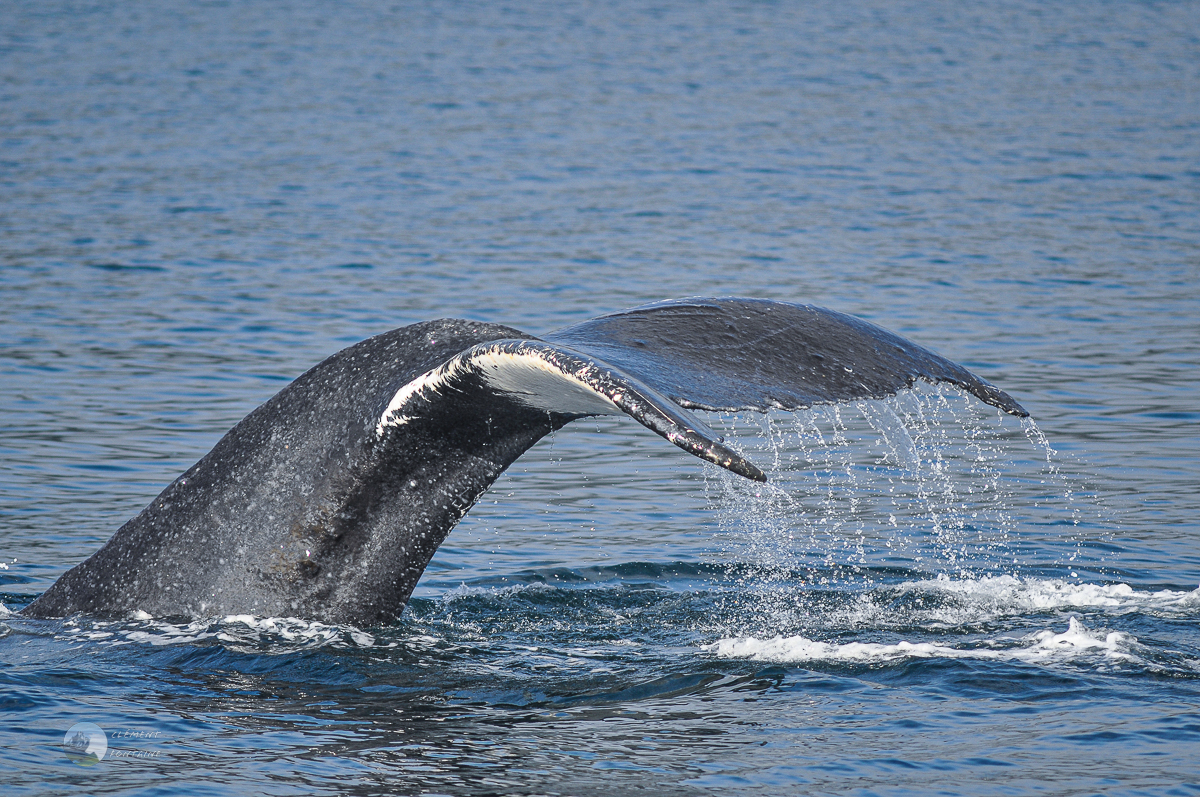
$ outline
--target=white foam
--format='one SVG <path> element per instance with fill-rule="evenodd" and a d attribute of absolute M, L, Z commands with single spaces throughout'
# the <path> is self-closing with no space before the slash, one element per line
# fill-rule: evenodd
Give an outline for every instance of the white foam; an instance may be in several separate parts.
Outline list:
<path fill-rule="evenodd" d="M 1075 662 L 1110 664 L 1143 662 L 1135 652 L 1141 647 L 1133 636 L 1117 631 L 1090 631 L 1077 618 L 1071 617 L 1066 631 L 1060 633 L 1044 630 L 1019 638 L 1000 638 L 982 641 L 971 647 L 957 647 L 927 642 L 900 641 L 892 644 L 855 642 L 833 643 L 815 641 L 802 636 L 776 637 L 769 639 L 746 637 L 723 639 L 701 648 L 720 657 L 784 663 L 819 661 L 862 663 L 885 663 L 908 658 L 938 658 L 1013 661 L 1041 664 Z"/>
<path fill-rule="evenodd" d="M 903 633 L 915 627 L 931 631 L 974 632 L 995 623 L 1009 627 L 1015 618 L 1050 618 L 1072 612 L 1082 612 L 1091 617 L 1115 617 L 1134 613 L 1173 620 L 1200 620 L 1200 589 L 1189 591 L 1164 590 L 1156 591 L 1137 590 L 1126 584 L 1090 584 L 1067 579 L 1019 578 L 1008 575 L 957 579 L 945 577 L 881 586 L 861 592 L 814 590 L 795 585 L 768 585 L 760 590 L 743 587 L 731 603 L 739 608 L 742 627 L 762 638 L 771 633 L 835 633 L 847 631 L 895 631 Z"/>
<path fill-rule="evenodd" d="M 1189 592 L 1166 590 L 1152 592 L 1136 590 L 1126 583 L 1096 584 L 1060 579 L 1018 578 L 1008 575 L 970 579 L 952 579 L 944 575 L 935 579 L 912 582 L 902 586 L 904 591 L 956 597 L 979 607 L 989 607 L 1007 614 L 1017 614 L 1067 608 L 1090 608 L 1115 610 L 1119 612 L 1144 611 L 1191 614 L 1200 610 L 1200 588 Z"/>
<path fill-rule="evenodd" d="M 1091 584 L 1062 579 L 1020 578 L 1004 575 L 975 578 L 953 579 L 945 576 L 870 590 L 839 606 L 823 606 L 815 612 L 804 610 L 804 595 L 782 600 L 777 593 L 764 601 L 774 612 L 789 608 L 786 603 L 795 600 L 789 613 L 805 615 L 804 624 L 807 628 L 842 629 L 884 629 L 914 626 L 943 629 L 994 622 L 1008 618 L 1076 610 L 1113 615 L 1140 613 L 1169 618 L 1200 618 L 1200 589 L 1188 592 L 1171 590 L 1139 591 L 1126 584 Z M 897 606 L 897 597 L 906 598 Z"/>
<path fill-rule="evenodd" d="M 233 615 L 218 619 L 197 620 L 186 624 L 175 624 L 155 620 L 139 612 L 131 619 L 138 624 L 97 621 L 81 628 L 74 621 L 68 621 L 64 629 L 66 633 L 108 645 L 141 644 L 156 646 L 187 644 L 215 640 L 233 649 L 247 649 L 283 653 L 326 646 L 337 648 L 374 647 L 377 643 L 372 635 L 351 626 L 331 625 L 296 618 L 258 617 L 247 615 Z"/>

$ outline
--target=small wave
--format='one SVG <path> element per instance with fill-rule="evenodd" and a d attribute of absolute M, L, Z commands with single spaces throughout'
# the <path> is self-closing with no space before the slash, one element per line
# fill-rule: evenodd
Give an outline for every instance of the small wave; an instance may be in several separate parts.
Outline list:
<path fill-rule="evenodd" d="M 970 579 L 953 579 L 942 575 L 935 579 L 912 582 L 901 586 L 902 591 L 961 598 L 966 603 L 1010 614 L 1020 614 L 1057 609 L 1088 608 L 1124 611 L 1148 611 L 1187 615 L 1200 611 L 1200 588 L 1189 592 L 1166 590 L 1153 592 L 1139 591 L 1124 583 L 1106 584 L 1083 583 L 1060 579 L 1019 578 L 1008 575 Z"/>
<path fill-rule="evenodd" d="M 1059 633 L 1043 630 L 1018 639 L 1004 638 L 983 641 L 974 647 L 957 647 L 927 642 L 900 641 L 892 644 L 853 642 L 840 644 L 816 641 L 800 636 L 759 639 L 748 637 L 723 639 L 701 648 L 720 657 L 784 663 L 793 663 L 817 661 L 876 664 L 914 658 L 938 658 L 1018 661 L 1035 664 L 1053 664 L 1070 662 L 1145 665 L 1145 660 L 1139 654 L 1141 647 L 1133 635 L 1115 631 L 1092 631 L 1076 618 L 1071 617 L 1066 631 Z"/>
<path fill-rule="evenodd" d="M 1116 616 L 1139 614 L 1173 620 L 1200 618 L 1200 589 L 1189 591 L 1166 590 L 1154 591 L 1137 590 L 1125 583 L 1104 584 L 1084 583 L 1070 579 L 1003 576 L 956 578 L 942 576 L 877 586 L 861 592 L 789 585 L 756 591 L 744 589 L 726 604 L 736 607 L 736 626 L 721 634 L 724 638 L 739 635 L 768 638 L 774 635 L 809 634 L 813 632 L 890 631 L 904 634 L 916 631 L 986 632 L 1024 618 L 1078 612 L 1091 616 Z"/>

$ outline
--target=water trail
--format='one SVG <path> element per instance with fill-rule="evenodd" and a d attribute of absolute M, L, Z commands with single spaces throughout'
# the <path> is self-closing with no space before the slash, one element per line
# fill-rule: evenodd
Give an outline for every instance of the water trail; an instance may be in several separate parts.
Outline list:
<path fill-rule="evenodd" d="M 1050 486 L 1049 497 L 1054 498 L 1060 496 L 1069 512 L 1069 520 L 1075 539 L 1075 549 L 1068 558 L 1068 562 L 1076 562 L 1081 556 L 1084 543 L 1083 537 L 1076 533 L 1081 524 L 1083 513 L 1070 483 L 1063 475 L 1055 457 L 1059 455 L 1033 419 L 1033 417 L 1022 419 L 1023 430 L 1026 437 L 1033 446 L 1044 453 L 1043 479 L 1042 483 Z M 1095 507 L 1099 517 L 1110 521 L 1110 529 L 1115 525 L 1110 518 L 1106 518 L 1102 506 L 1097 503 Z"/>
<path fill-rule="evenodd" d="M 1061 575 L 1080 558 L 1079 501 L 1056 466 L 1047 440 L 1031 422 L 1018 423 L 952 389 L 925 385 L 884 400 L 820 407 L 789 416 L 769 415 L 755 426 L 746 418 L 723 416 L 719 420 L 743 453 L 770 470 L 768 485 L 752 484 L 712 467 L 706 471 L 706 496 L 716 512 L 723 539 L 722 553 L 738 588 L 726 607 L 743 618 L 767 614 L 784 625 L 804 627 L 806 618 L 797 614 L 795 594 L 799 589 L 862 592 L 882 583 L 942 576 L 963 579 L 1043 573 Z"/>

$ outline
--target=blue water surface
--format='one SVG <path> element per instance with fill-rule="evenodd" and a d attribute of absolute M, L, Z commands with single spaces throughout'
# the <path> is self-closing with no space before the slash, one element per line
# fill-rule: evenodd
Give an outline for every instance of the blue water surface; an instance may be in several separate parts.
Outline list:
<path fill-rule="evenodd" d="M 69 2 L 0 2 L 0 602 L 0 778 L 6 794 L 1153 794 L 1200 794 L 1200 289 L 1200 14 L 1195 3 L 555 3 Z M 100 545 L 243 416 L 321 358 L 370 335 L 433 317 L 464 317 L 542 332 L 640 303 L 689 295 L 739 295 L 812 303 L 861 316 L 933 348 L 1007 390 L 1034 415 L 1024 424 L 947 388 L 789 415 L 708 418 L 772 476 L 765 488 L 704 466 L 627 419 L 582 420 L 546 439 L 505 474 L 440 549 L 401 622 L 379 628 L 330 627 L 289 618 L 29 620 L 16 613 Z M 104 729 L 108 749 L 92 767 L 66 756 L 63 736 L 84 721 Z"/>

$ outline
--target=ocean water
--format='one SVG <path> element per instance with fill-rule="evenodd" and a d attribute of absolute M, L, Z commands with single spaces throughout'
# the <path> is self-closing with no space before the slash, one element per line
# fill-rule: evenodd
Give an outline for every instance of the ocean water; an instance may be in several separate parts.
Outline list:
<path fill-rule="evenodd" d="M 1078 794 L 1200 794 L 1200 108 L 1200 14 L 1195 3 L 396 3 L 50 3 L 0 2 L 0 604 L 0 778 L 6 794 Z M 1033 414 L 1021 422 L 946 387 L 925 386 L 889 399 L 789 414 L 710 417 L 772 480 L 755 485 L 694 460 L 627 419 L 582 420 L 544 440 L 508 471 L 443 545 L 398 624 L 361 628 L 261 617 L 30 620 L 18 612 L 113 533 L 248 412 L 318 360 L 369 335 L 429 318 L 460 317 L 509 324 L 535 334 L 652 300 L 735 294 L 817 304 L 866 318 L 940 352 L 1007 390 Z M 91 742 L 94 757 L 69 756 L 63 739 L 78 724 Z"/>

